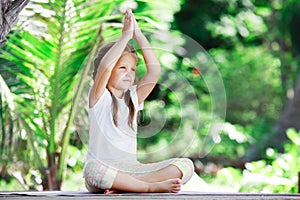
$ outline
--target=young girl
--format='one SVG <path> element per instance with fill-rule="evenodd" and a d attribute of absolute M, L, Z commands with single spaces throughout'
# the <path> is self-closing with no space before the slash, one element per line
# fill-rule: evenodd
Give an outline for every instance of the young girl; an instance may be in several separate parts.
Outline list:
<path fill-rule="evenodd" d="M 91 192 L 114 193 L 119 191 L 132 192 L 166 192 L 177 193 L 181 190 L 181 185 L 186 183 L 190 179 L 193 174 L 194 168 L 192 161 L 185 158 L 176 158 L 156 163 L 148 164 L 143 164 L 137 161 L 137 142 L 136 138 L 137 130 L 137 124 L 136 120 L 137 112 L 143 108 L 143 103 L 154 87 L 159 77 L 161 71 L 159 62 L 147 39 L 142 33 L 139 28 L 133 14 L 130 9 L 126 10 L 122 32 L 122 36 L 115 42 L 108 43 L 100 48 L 97 56 L 94 62 L 94 83 L 90 89 L 89 98 L 89 111 L 90 133 L 88 152 L 85 165 L 83 172 L 87 189 Z M 137 59 L 138 59 L 135 49 L 127 43 L 133 38 L 136 40 L 141 49 L 146 66 L 147 72 L 143 78 L 134 86 Z"/>

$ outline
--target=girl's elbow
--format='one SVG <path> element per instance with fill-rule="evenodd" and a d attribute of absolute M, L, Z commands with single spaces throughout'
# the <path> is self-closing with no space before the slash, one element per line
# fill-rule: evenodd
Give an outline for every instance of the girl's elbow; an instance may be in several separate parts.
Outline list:
<path fill-rule="evenodd" d="M 160 65 L 159 63 L 156 69 L 156 73 L 159 77 L 160 75 L 162 70 Z"/>
<path fill-rule="evenodd" d="M 160 64 L 155 63 L 154 65 L 154 63 L 151 65 L 147 65 L 147 73 L 152 76 L 155 77 L 159 77 L 161 73 L 162 69 L 161 71 L 161 67 Z"/>
<path fill-rule="evenodd" d="M 154 71 L 153 70 L 152 75 L 158 78 L 159 78 L 159 77 L 161 74 L 161 68 L 160 67 L 158 68 Z"/>

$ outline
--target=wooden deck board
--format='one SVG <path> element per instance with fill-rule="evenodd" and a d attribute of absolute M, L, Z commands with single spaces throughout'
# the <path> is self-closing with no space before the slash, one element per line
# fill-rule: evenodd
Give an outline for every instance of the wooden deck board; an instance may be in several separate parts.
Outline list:
<path fill-rule="evenodd" d="M 212 193 L 190 192 L 184 192 L 177 194 L 155 193 L 146 193 L 148 194 L 140 193 L 130 193 L 109 195 L 97 194 L 93 194 L 85 192 L 65 192 L 57 191 L 55 192 L 0 192 L 0 199 L 5 199 L 12 200 L 19 199 L 54 200 L 71 199 L 75 200 L 94 199 L 145 199 L 183 199 L 214 200 L 218 200 L 225 199 L 223 200 L 236 199 L 244 200 L 259 199 L 275 200 L 290 199 L 300 199 L 300 194 L 274 194 L 252 193 Z"/>

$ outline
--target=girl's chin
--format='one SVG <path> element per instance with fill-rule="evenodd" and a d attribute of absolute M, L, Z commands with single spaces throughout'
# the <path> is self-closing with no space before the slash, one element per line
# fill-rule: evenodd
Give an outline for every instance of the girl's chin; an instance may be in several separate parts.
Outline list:
<path fill-rule="evenodd" d="M 127 91 L 131 86 L 131 85 L 126 86 L 128 85 L 121 87 L 118 89 L 121 90 Z"/>
<path fill-rule="evenodd" d="M 123 82 L 122 84 L 118 84 L 115 88 L 118 90 L 122 90 L 126 91 L 133 85 L 129 82 Z"/>

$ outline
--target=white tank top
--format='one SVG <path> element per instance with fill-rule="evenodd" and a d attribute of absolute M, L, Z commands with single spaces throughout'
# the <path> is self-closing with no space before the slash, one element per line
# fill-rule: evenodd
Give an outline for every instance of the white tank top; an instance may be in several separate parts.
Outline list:
<path fill-rule="evenodd" d="M 137 140 L 136 136 L 137 132 L 137 128 L 136 119 L 138 110 L 143 110 L 143 103 L 138 106 L 138 99 L 136 91 L 136 86 L 129 88 L 132 101 L 135 108 L 135 112 L 133 122 L 134 131 L 128 124 L 128 118 L 129 108 L 125 103 L 124 99 L 119 99 L 116 97 L 118 104 L 118 126 L 115 126 L 113 119 L 113 113 L 112 98 L 110 93 L 106 88 L 103 94 L 97 102 L 92 108 L 89 108 L 89 138 L 88 151 L 86 159 L 86 163 L 87 162 L 94 159 L 102 161 L 108 163 L 114 163 L 118 162 L 127 163 L 132 163 L 137 162 Z"/>

